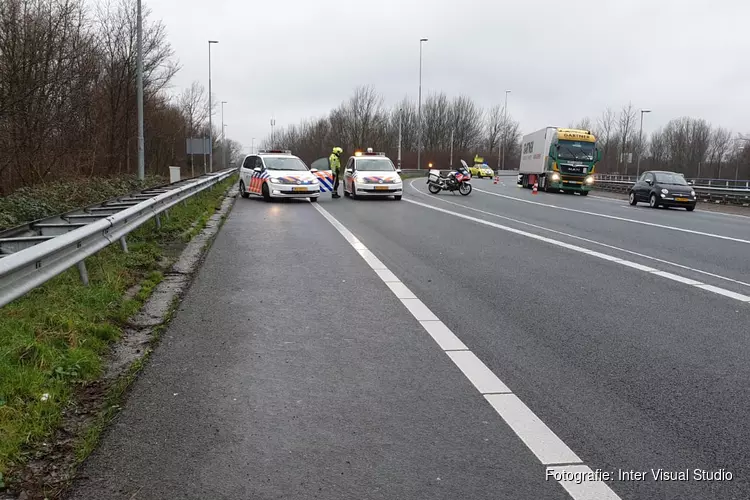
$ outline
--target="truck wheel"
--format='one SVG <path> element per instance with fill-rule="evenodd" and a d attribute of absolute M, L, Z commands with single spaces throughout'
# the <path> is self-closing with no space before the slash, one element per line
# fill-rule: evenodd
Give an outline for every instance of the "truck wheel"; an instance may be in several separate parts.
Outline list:
<path fill-rule="evenodd" d="M 580 194 L 582 196 L 587 196 L 589 192 L 587 191 L 581 191 Z"/>

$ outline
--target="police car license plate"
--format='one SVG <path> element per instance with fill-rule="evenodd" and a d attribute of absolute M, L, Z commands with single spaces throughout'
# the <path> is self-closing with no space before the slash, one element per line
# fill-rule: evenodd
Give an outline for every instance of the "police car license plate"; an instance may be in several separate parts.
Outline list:
<path fill-rule="evenodd" d="M 387 190 L 390 188 L 387 186 L 375 186 L 375 190 Z"/>
<path fill-rule="evenodd" d="M 679 202 L 686 202 L 690 200 L 688 198 L 678 197 L 674 199 Z"/>
<path fill-rule="evenodd" d="M 307 191 L 307 188 L 305 187 L 293 187 L 292 190 L 296 192 Z"/>

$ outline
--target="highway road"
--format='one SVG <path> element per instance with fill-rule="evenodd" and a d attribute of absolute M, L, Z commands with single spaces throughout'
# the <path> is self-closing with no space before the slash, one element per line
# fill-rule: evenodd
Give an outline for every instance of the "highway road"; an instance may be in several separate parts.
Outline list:
<path fill-rule="evenodd" d="M 531 194 L 506 176 L 501 184 L 476 180 L 471 196 L 426 193 L 424 179 L 407 180 L 403 201 L 322 198 L 319 204 L 238 199 L 165 335 L 96 453 L 84 464 L 70 499 L 273 499 L 277 498 L 366 499 L 746 499 L 750 494 L 750 327 L 750 218 L 711 212 L 630 207 L 622 200 L 547 193 Z M 688 480 L 653 479 L 652 470 L 688 473 Z M 645 477 L 621 478 L 621 471 L 645 471 Z M 594 472 L 577 485 L 572 473 Z M 696 469 L 707 472 L 714 480 L 697 480 Z"/>

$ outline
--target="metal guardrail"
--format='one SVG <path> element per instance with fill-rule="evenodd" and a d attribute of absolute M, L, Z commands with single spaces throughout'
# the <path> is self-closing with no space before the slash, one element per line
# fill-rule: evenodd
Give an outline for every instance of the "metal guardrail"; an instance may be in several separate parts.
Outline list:
<path fill-rule="evenodd" d="M 0 232 L 0 307 L 22 296 L 77 264 L 82 282 L 88 285 L 88 275 L 83 260 L 118 240 L 127 253 L 127 244 L 125 236 L 152 218 L 156 218 L 157 228 L 161 225 L 160 215 L 175 205 L 217 184 L 237 172 L 237 168 L 233 168 L 162 186 L 150 188 L 137 193 L 119 197 L 102 203 L 33 222 Z"/>
<path fill-rule="evenodd" d="M 732 203 L 746 205 L 750 204 L 750 181 L 735 181 L 711 179 L 694 179 L 693 187 L 699 200 L 704 202 L 727 203 Z M 630 187 L 634 185 L 636 178 L 633 176 L 629 176 L 605 174 L 595 174 L 595 179 L 594 188 L 608 191 L 621 192 L 627 192 Z"/>

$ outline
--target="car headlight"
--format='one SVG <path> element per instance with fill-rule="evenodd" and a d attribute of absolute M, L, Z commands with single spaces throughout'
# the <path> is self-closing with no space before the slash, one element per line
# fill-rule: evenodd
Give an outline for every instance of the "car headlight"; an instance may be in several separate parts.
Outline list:
<path fill-rule="evenodd" d="M 280 183 L 281 181 L 280 179 L 275 177 L 271 177 L 270 180 L 273 183 Z"/>
<path fill-rule="evenodd" d="M 696 192 L 694 191 L 695 190 L 691 191 L 691 196 L 695 197 L 696 196 Z"/>
<path fill-rule="evenodd" d="M 557 173 L 553 173 L 551 177 L 553 182 L 554 180 L 555 182 L 560 180 L 560 175 Z"/>
<path fill-rule="evenodd" d="M 664 188 L 660 191 L 664 194 L 668 194 L 669 193 L 668 189 Z"/>
<path fill-rule="evenodd" d="M 585 183 L 591 185 L 589 184 L 593 184 L 594 180 L 595 179 L 591 176 L 587 176 L 585 179 Z"/>

